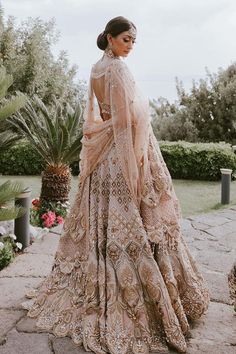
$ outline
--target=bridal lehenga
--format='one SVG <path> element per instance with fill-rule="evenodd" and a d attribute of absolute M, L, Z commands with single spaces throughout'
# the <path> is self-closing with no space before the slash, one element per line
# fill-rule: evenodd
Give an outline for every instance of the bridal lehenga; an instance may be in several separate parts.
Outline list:
<path fill-rule="evenodd" d="M 89 87 L 89 94 L 84 116 L 83 134 L 77 194 L 65 222 L 51 273 L 41 285 L 33 304 L 28 313 L 29 317 L 37 317 L 37 326 L 52 332 L 57 336 L 70 336 L 75 343 L 97 354 L 109 353 L 114 354 L 162 352 L 168 349 L 167 344 L 181 352 L 186 352 L 186 335 L 189 329 L 189 320 L 198 319 L 207 309 L 209 302 L 209 294 L 205 283 L 189 251 L 181 232 L 180 222 L 181 216 L 180 206 L 173 187 L 172 181 L 151 126 L 148 102 L 142 97 L 126 64 L 119 58 L 105 54 L 92 68 Z"/>

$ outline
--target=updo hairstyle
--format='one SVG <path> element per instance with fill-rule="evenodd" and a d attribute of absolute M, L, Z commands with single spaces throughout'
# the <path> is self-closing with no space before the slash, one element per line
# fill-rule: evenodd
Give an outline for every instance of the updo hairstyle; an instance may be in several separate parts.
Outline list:
<path fill-rule="evenodd" d="M 97 45 L 99 49 L 104 50 L 105 50 L 108 44 L 107 35 L 107 34 L 111 34 L 113 38 L 114 37 L 125 31 L 129 31 L 132 27 L 136 29 L 135 25 L 132 22 L 125 18 L 121 16 L 112 19 L 108 22 L 105 28 L 105 29 L 102 33 L 101 32 L 97 38 Z"/>

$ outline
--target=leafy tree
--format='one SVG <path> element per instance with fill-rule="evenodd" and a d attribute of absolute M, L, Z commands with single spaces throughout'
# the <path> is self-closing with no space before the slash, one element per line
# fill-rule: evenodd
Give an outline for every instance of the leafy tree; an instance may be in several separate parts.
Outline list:
<path fill-rule="evenodd" d="M 152 121 L 152 126 L 155 134 L 158 140 L 165 140 L 172 141 L 185 140 L 195 142 L 198 140 L 198 131 L 191 120 L 185 108 L 179 108 L 177 104 L 170 104 L 168 100 L 162 97 L 157 100 L 150 101 L 150 104 L 153 110 Z"/>
<path fill-rule="evenodd" d="M 0 56 L 1 60 L 8 72 L 12 74 L 14 82 L 11 87 L 10 92 L 20 91 L 32 97 L 35 93 L 42 99 L 45 104 L 49 104 L 54 96 L 70 103 L 74 108 L 79 100 L 83 103 L 85 91 L 83 82 L 79 81 L 75 83 L 77 72 L 77 65 L 70 66 L 66 51 L 61 51 L 57 59 L 55 59 L 52 53 L 52 46 L 58 41 L 59 35 L 56 29 L 54 20 L 45 22 L 39 18 L 29 18 L 24 22 L 17 26 L 14 18 L 10 16 L 4 24 L 2 20 L 2 34 L 0 38 Z"/>
<path fill-rule="evenodd" d="M 4 27 L 4 24 L 3 21 L 4 23 L 3 18 L 3 10 L 1 4 L 0 5 L 0 38 L 2 35 Z"/>
<path fill-rule="evenodd" d="M 157 127 L 157 132 L 162 139 L 175 140 L 182 140 L 206 142 L 216 142 L 223 141 L 236 144 L 236 62 L 225 70 L 220 69 L 217 74 L 211 74 L 207 69 L 207 77 L 201 80 L 197 83 L 193 81 L 192 87 L 189 93 L 185 91 L 181 82 L 177 80 L 176 86 L 178 95 L 178 99 L 174 104 L 170 104 L 167 100 L 155 100 L 151 103 L 155 113 L 153 120 L 153 124 Z"/>
<path fill-rule="evenodd" d="M 236 79 L 236 64 L 232 65 L 224 71 L 220 69 L 217 75 L 212 74 L 207 71 L 207 78 L 204 80 L 200 80 L 198 86 L 194 81 L 190 94 L 186 94 L 184 90 L 180 90 L 180 85 L 177 86 L 180 102 L 180 106 L 185 107 L 186 110 L 194 125 L 198 131 L 198 140 L 208 142 L 213 141 L 215 142 L 220 141 L 233 142 L 236 138 L 236 131 L 235 127 L 236 119 L 236 101 L 235 97 Z"/>

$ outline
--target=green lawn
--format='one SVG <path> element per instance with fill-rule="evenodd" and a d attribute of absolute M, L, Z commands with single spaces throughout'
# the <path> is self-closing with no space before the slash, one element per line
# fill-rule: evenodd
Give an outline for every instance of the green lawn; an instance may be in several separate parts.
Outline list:
<path fill-rule="evenodd" d="M 182 180 L 173 180 L 174 188 L 181 205 L 182 213 L 184 217 L 204 212 L 208 212 L 216 209 L 229 207 L 231 205 L 236 205 L 236 181 L 231 181 L 230 196 L 230 205 L 221 205 L 221 181 L 204 181 Z"/>
<path fill-rule="evenodd" d="M 194 214 L 198 214 L 204 212 L 208 212 L 215 209 L 229 207 L 220 204 L 221 194 L 221 182 L 196 181 L 188 180 L 173 180 L 174 188 L 181 205 L 183 217 L 186 217 Z M 2 183 L 8 179 L 15 181 L 21 181 L 25 187 L 29 187 L 32 191 L 32 199 L 39 196 L 41 181 L 41 176 L 0 176 L 0 183 Z M 77 189 L 78 177 L 73 177 L 71 190 L 70 195 L 70 202 L 72 203 Z M 230 205 L 236 204 L 236 181 L 231 181 L 231 201 Z"/>

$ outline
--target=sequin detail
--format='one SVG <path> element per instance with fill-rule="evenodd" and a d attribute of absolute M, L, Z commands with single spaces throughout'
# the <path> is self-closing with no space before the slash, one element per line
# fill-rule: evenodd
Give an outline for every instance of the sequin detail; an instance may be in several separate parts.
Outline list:
<path fill-rule="evenodd" d="M 160 163 L 160 153 L 152 135 L 149 144 L 149 177 L 145 185 L 145 192 L 140 211 L 135 205 L 121 170 L 115 144 L 112 145 L 105 159 L 100 162 L 83 184 L 79 183 L 78 191 L 73 205 L 65 221 L 63 232 L 55 258 L 52 272 L 40 287 L 38 295 L 28 314 L 31 317 L 37 317 L 37 326 L 52 331 L 57 336 L 70 336 L 74 342 L 97 354 L 128 354 L 149 353 L 153 351 L 166 352 L 168 343 L 180 352 L 186 352 L 185 334 L 189 331 L 188 318 L 197 319 L 206 311 L 209 301 L 209 295 L 204 281 L 182 237 L 179 222 L 180 211 L 168 171 L 164 162 Z M 152 197 L 156 205 L 151 202 Z"/>

